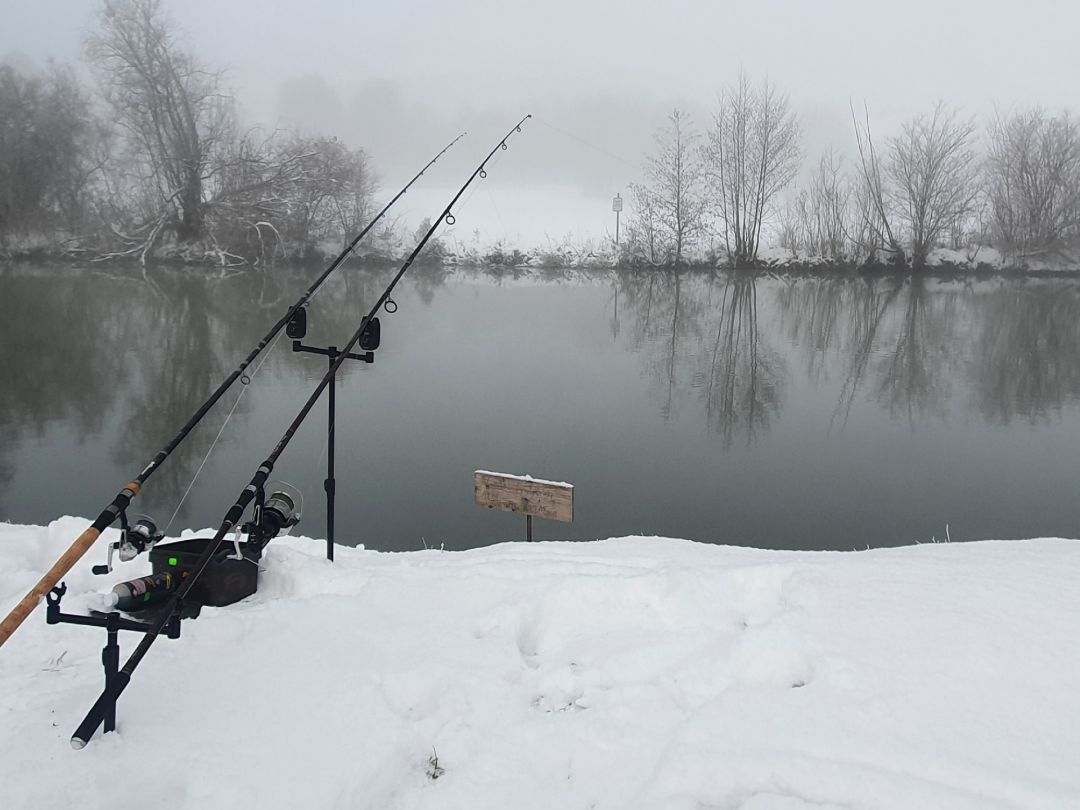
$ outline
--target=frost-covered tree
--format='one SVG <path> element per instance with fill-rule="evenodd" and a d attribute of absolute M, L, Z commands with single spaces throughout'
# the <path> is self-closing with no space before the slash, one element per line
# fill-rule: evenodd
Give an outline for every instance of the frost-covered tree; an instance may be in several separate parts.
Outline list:
<path fill-rule="evenodd" d="M 756 260 L 763 226 L 771 214 L 779 192 L 789 185 L 798 172 L 801 160 L 800 127 L 788 99 L 768 79 L 754 87 L 746 75 L 741 73 L 737 83 L 722 89 L 705 149 L 710 195 L 720 219 L 728 252 L 736 266 L 753 264 Z"/>
<path fill-rule="evenodd" d="M 100 77 L 103 90 L 117 124 L 125 131 L 133 148 L 131 154 L 139 172 L 152 180 L 155 207 L 171 212 L 178 237 L 185 241 L 204 235 L 204 186 L 211 172 L 211 155 L 228 138 L 232 123 L 232 101 L 222 94 L 220 75 L 201 64 L 179 41 L 174 25 L 165 17 L 160 0 L 106 0 L 99 15 L 100 29 L 89 36 L 86 50 Z"/>
<path fill-rule="evenodd" d="M 1053 248 L 1080 237 L 1080 125 L 1065 112 L 1054 117 L 1037 108 L 1005 116 L 999 113 L 991 123 L 989 137 L 990 148 L 987 166 L 987 181 L 996 231 L 1004 247 L 1024 254 Z"/>
<path fill-rule="evenodd" d="M 806 251 L 812 255 L 838 260 L 846 259 L 849 254 L 852 207 L 852 184 L 844 172 L 843 158 L 830 148 L 820 158 L 817 169 L 810 177 L 808 187 L 802 190 L 786 207 L 781 223 L 782 246 Z"/>
<path fill-rule="evenodd" d="M 875 145 L 870 122 L 869 111 L 864 107 L 863 121 L 859 120 L 852 105 L 851 112 L 858 153 L 858 178 L 854 196 L 856 215 L 856 229 L 852 236 L 856 247 L 864 251 L 868 260 L 875 261 L 880 251 L 888 253 L 893 263 L 904 263 L 905 251 L 901 244 L 894 224 L 884 162 Z"/>
<path fill-rule="evenodd" d="M 636 251 L 643 253 L 653 263 L 678 266 L 683 262 L 686 250 L 696 244 L 705 231 L 705 204 L 703 190 L 704 170 L 698 142 L 700 138 L 688 114 L 676 109 L 669 115 L 666 125 L 655 133 L 656 151 L 647 157 L 644 172 L 646 183 L 630 185 L 634 204 L 634 214 L 628 234 L 628 240 Z"/>
<path fill-rule="evenodd" d="M 81 231 L 90 207 L 89 192 L 99 165 L 94 158 L 94 147 L 101 129 L 91 110 L 87 96 L 70 70 L 54 64 L 42 72 L 23 72 L 10 65 L 0 65 L 0 237 L 16 233 L 48 233 L 61 229 L 71 233 Z"/>
<path fill-rule="evenodd" d="M 949 229 L 972 212 L 978 192 L 978 168 L 972 143 L 975 132 L 974 120 L 959 120 L 958 113 L 939 102 L 931 114 L 916 116 L 904 125 L 901 135 L 891 139 L 887 169 L 897 216 L 906 228 L 910 242 L 912 265 L 917 268 L 923 267 L 930 252 Z"/>
<path fill-rule="evenodd" d="M 288 190 L 283 193 L 288 203 L 287 223 L 297 243 L 307 245 L 323 240 L 342 242 L 360 230 L 370 216 L 375 181 L 364 150 L 350 148 L 335 137 L 292 137 L 277 154 L 275 163 L 280 166 L 296 164 L 298 170 Z"/>

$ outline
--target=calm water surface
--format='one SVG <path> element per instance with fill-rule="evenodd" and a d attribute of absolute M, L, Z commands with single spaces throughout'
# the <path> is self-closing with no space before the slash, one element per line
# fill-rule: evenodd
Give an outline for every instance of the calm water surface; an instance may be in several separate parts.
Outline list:
<path fill-rule="evenodd" d="M 338 383 L 338 536 L 377 549 L 464 548 L 524 537 L 524 518 L 482 510 L 472 503 L 472 470 L 489 469 L 569 481 L 576 485 L 575 524 L 536 522 L 536 537 L 570 540 L 647 533 L 769 548 L 850 549 L 944 540 L 999 538 L 1080 534 L 1080 286 L 1075 280 L 937 280 L 902 277 L 824 279 L 650 274 L 494 276 L 481 272 L 424 270 L 402 282 L 397 315 L 383 315 L 383 345 L 373 366 L 351 363 Z M 1 270 L 0 520 L 43 524 L 64 513 L 93 517 L 149 460 L 307 284 L 304 272 L 245 273 L 223 278 L 205 271 L 125 272 L 21 265 Z M 284 338 L 252 381 L 171 527 L 215 527 L 326 368 L 323 357 L 293 354 Z M 343 343 L 388 278 L 383 272 L 351 269 L 325 288 L 311 307 L 308 343 Z M 321 537 L 324 531 L 325 407 L 320 404 L 283 457 L 274 475 L 306 493 L 301 533 Z M 132 509 L 167 523 L 235 400 L 234 392 L 152 478 Z"/>

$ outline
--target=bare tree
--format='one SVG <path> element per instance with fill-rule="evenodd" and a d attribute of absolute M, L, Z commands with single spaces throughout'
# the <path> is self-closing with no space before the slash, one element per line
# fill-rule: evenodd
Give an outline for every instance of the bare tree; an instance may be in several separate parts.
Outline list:
<path fill-rule="evenodd" d="M 207 248 L 218 257 L 220 264 L 233 264 L 255 259 L 268 259 L 277 254 L 285 255 L 307 243 L 307 231 L 300 232 L 290 227 L 298 210 L 297 189 L 308 179 L 309 173 L 303 163 L 306 155 L 282 148 L 276 135 L 265 136 L 257 130 L 251 130 L 224 142 L 214 156 L 203 181 L 202 224 Z"/>
<path fill-rule="evenodd" d="M 812 218 L 811 240 L 816 254 L 835 260 L 844 259 L 847 253 L 850 226 L 852 187 L 843 170 L 843 159 L 831 147 L 821 156 L 816 174 L 812 175 L 809 192 Z"/>
<path fill-rule="evenodd" d="M 923 268 L 930 252 L 955 223 L 971 214 L 978 191 L 976 156 L 971 144 L 975 129 L 974 120 L 960 121 L 956 112 L 940 101 L 929 116 L 920 115 L 905 124 L 901 135 L 890 140 L 888 172 L 899 220 L 906 226 L 910 240 L 912 263 L 915 268 Z"/>
<path fill-rule="evenodd" d="M 856 218 L 857 228 L 853 235 L 853 242 L 867 253 L 867 261 L 876 261 L 879 250 L 890 254 L 894 263 L 904 263 L 905 253 L 894 228 L 881 159 L 874 144 L 868 110 L 864 105 L 864 120 L 859 122 L 852 104 L 851 111 L 859 157 L 859 181 L 855 192 Z"/>
<path fill-rule="evenodd" d="M 1080 126 L 1066 113 L 1052 117 L 1040 109 L 1035 108 L 1005 117 L 999 112 L 990 126 L 990 152 L 987 167 L 987 178 L 995 228 L 1004 247 L 1024 254 L 1051 249 L 1080 236 Z"/>
<path fill-rule="evenodd" d="M 631 189 L 635 202 L 636 215 L 629 237 L 646 240 L 642 246 L 653 263 L 668 263 L 677 267 L 682 263 L 685 250 L 695 244 L 705 231 L 705 206 L 703 194 L 703 167 L 697 142 L 699 137 L 686 113 L 676 109 L 668 116 L 668 123 L 655 134 L 656 152 L 646 158 L 645 184 L 632 184 Z"/>
<path fill-rule="evenodd" d="M 708 136 L 706 150 L 709 184 L 723 228 L 728 253 L 736 266 L 751 265 L 756 261 L 763 225 L 772 212 L 776 195 L 794 179 L 801 161 L 800 129 L 787 97 L 783 95 L 767 80 L 757 87 L 752 87 L 746 74 L 740 74 L 738 82 L 722 91 Z"/>
<path fill-rule="evenodd" d="M 231 245 L 230 250 L 243 250 L 246 256 L 271 256 L 271 246 L 285 253 L 304 254 L 324 242 L 340 245 L 346 237 L 355 233 L 369 216 L 375 183 L 364 151 L 350 149 L 334 137 L 262 136 L 255 129 L 236 139 L 215 158 L 213 174 L 205 189 L 206 231 L 215 243 Z"/>
<path fill-rule="evenodd" d="M 835 261 L 845 260 L 848 255 L 852 192 L 852 187 L 843 170 L 843 160 L 831 147 L 821 156 L 817 169 L 810 179 L 809 188 L 801 191 L 795 199 L 789 202 L 781 218 L 781 246 L 805 251 L 812 255 Z"/>
<path fill-rule="evenodd" d="M 160 0 L 106 0 L 100 14 L 101 30 L 88 37 L 87 52 L 100 73 L 104 92 L 117 122 L 129 136 L 139 171 L 152 180 L 158 210 L 163 217 L 172 218 L 180 240 L 198 239 L 204 233 L 204 186 L 210 172 L 211 155 L 225 140 L 232 127 L 232 100 L 222 95 L 220 75 L 207 69 L 191 54 L 184 50 L 172 25 L 162 13 Z"/>
<path fill-rule="evenodd" d="M 89 193 L 99 164 L 93 161 L 92 148 L 100 128 L 91 111 L 86 92 L 80 86 L 69 69 L 53 64 L 46 71 L 27 75 L 8 65 L 0 65 L 0 237 L 17 232 L 47 236 L 61 230 L 73 235 L 82 232 L 90 207 Z"/>
<path fill-rule="evenodd" d="M 626 228 L 624 240 L 622 244 L 622 256 L 628 258 L 633 262 L 643 260 L 649 264 L 658 266 L 664 263 L 661 253 L 661 242 L 657 200 L 644 185 L 630 184 L 630 190 L 633 202 L 632 213 Z"/>

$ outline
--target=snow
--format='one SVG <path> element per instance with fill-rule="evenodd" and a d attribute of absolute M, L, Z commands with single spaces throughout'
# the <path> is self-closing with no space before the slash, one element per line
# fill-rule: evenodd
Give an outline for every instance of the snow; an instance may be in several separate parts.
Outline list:
<path fill-rule="evenodd" d="M 798 263 L 802 260 L 796 252 L 788 248 L 767 245 L 763 245 L 758 248 L 757 257 L 759 261 L 767 265 L 779 265 L 783 266 Z"/>
<path fill-rule="evenodd" d="M 519 475 L 481 470 L 476 470 L 474 474 L 494 476 L 516 480 L 564 488 L 573 489 L 573 485 L 566 482 L 556 481 L 533 477 L 529 474 Z"/>
<path fill-rule="evenodd" d="M 1072 808 L 1080 806 L 1080 591 L 1074 587 L 1080 544 L 1058 539 L 926 545 L 852 553 L 780 552 L 638 537 L 586 543 L 511 543 L 465 552 L 382 553 L 342 548 L 329 564 L 319 542 L 290 537 L 270 544 L 258 594 L 185 623 L 180 640 L 160 639 L 141 664 L 118 706 L 119 730 L 73 752 L 68 737 L 100 691 L 101 630 L 46 623 L 40 608 L 0 651 L 0 808 L 121 807 L 138 797 L 177 808 L 741 808 L 745 810 L 816 808 Z M 0 599 L 6 611 L 88 522 L 65 517 L 44 528 L 0 524 Z M 64 609 L 71 612 L 114 583 L 147 572 L 145 559 L 124 564 L 109 577 L 92 577 L 85 559 L 69 577 Z M 134 636 L 122 635 L 123 659 L 134 648 Z"/>

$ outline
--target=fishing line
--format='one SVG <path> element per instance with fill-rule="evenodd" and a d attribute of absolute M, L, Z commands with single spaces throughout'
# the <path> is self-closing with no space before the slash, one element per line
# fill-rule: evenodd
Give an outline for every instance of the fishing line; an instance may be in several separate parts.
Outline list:
<path fill-rule="evenodd" d="M 476 186 L 471 188 L 458 207 L 458 211 L 468 211 L 475 196 L 480 190 L 480 186 Z M 496 155 L 492 162 L 492 168 L 496 168 L 503 157 L 500 155 Z M 481 180 L 486 179 L 487 174 L 486 170 L 479 176 Z M 454 222 L 450 223 L 449 227 L 456 225 L 456 217 Z"/>
<path fill-rule="evenodd" d="M 314 476 L 317 470 L 319 470 L 328 450 L 329 445 L 331 438 L 336 438 L 336 424 L 331 427 L 320 446 L 320 450 L 311 469 L 310 476 Z"/>
<path fill-rule="evenodd" d="M 640 165 L 610 151 L 579 136 L 564 130 L 548 122 L 541 118 L 536 118 L 537 123 L 548 128 L 565 137 L 576 141 L 615 160 L 623 163 L 637 170 L 640 170 Z"/>
<path fill-rule="evenodd" d="M 250 375 L 245 375 L 247 380 L 242 384 L 241 389 L 218 432 L 208 449 L 177 505 L 163 531 L 167 533 L 174 521 L 225 430 L 234 414 L 238 406 L 266 361 L 273 353 L 283 333 L 279 332 Z"/>
<path fill-rule="evenodd" d="M 195 412 L 172 439 L 162 448 L 131 482 L 124 486 L 90 526 L 86 528 L 35 585 L 0 623 L 0 647 L 33 611 L 45 596 L 92 546 L 103 531 L 122 515 L 148 479 L 186 438 L 235 382 L 246 377 L 245 372 L 252 362 L 306 304 L 324 282 L 352 253 L 361 240 L 382 218 L 387 212 L 430 167 L 466 134 L 462 133 L 449 143 L 424 166 L 376 215 L 345 248 L 244 359 Z"/>
<path fill-rule="evenodd" d="M 465 211 L 469 210 L 474 197 L 480 190 L 480 186 L 476 186 L 471 188 L 458 208 L 457 211 Z M 503 157 L 501 151 L 492 159 L 491 164 L 492 171 L 497 168 Z M 456 225 L 456 216 L 453 221 L 448 225 L 448 235 L 452 234 Z M 487 179 L 487 170 L 485 169 L 478 175 L 481 180 Z M 499 218 L 501 224 L 501 215 Z M 497 209 L 496 213 L 498 217 Z"/>
<path fill-rule="evenodd" d="M 482 171 L 486 175 L 485 166 L 499 149 L 507 150 L 506 141 L 532 116 L 526 115 L 507 132 L 464 183 L 421 239 L 338 355 L 266 459 L 258 468 L 235 502 L 228 510 L 218 530 L 207 544 L 188 575 L 171 595 L 128 659 L 101 693 L 70 739 L 74 749 L 82 749 L 104 721 L 107 713 L 130 682 L 133 673 L 150 648 L 180 607 L 190 590 L 205 571 L 230 530 L 240 523 L 247 508 L 253 501 L 260 505 L 264 486 L 280 457 L 313 408 L 361 338 L 371 321 L 390 299 L 394 289 L 441 224 L 451 220 L 453 208 Z"/>
<path fill-rule="evenodd" d="M 501 228 L 505 234 L 508 230 L 501 216 L 501 213 L 495 199 L 493 192 L 488 187 L 486 190 L 490 199 L 493 208 L 495 212 Z"/>

